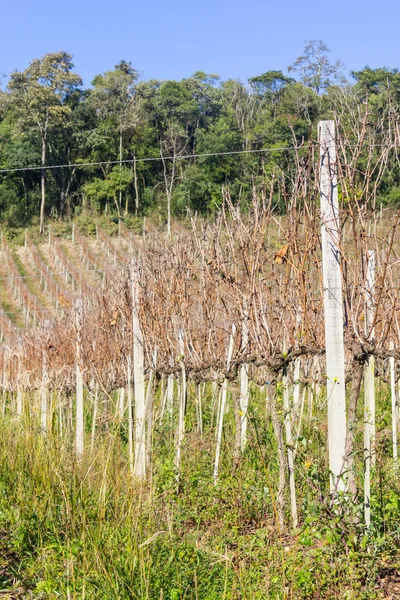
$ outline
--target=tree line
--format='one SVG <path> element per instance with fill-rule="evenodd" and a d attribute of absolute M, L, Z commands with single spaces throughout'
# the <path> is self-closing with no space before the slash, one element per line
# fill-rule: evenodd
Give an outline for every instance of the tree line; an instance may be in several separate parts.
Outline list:
<path fill-rule="evenodd" d="M 130 62 L 120 61 L 113 69 L 97 75 L 90 86 L 85 88 L 69 53 L 63 52 L 50 53 L 39 59 L 34 59 L 25 70 L 11 73 L 6 86 L 0 93 L 0 220 L 12 227 L 38 222 L 43 233 L 46 216 L 69 218 L 83 210 L 113 213 L 119 217 L 158 211 L 169 223 L 171 215 L 184 216 L 188 208 L 207 216 L 220 209 L 225 189 L 233 200 L 245 206 L 251 199 L 254 188 L 261 189 L 268 180 L 285 178 L 299 157 L 307 167 L 307 143 L 317 138 L 317 121 L 340 117 L 341 127 L 369 161 L 368 139 L 390 129 L 388 123 L 397 127 L 400 104 L 400 74 L 397 69 L 383 68 L 352 71 L 349 80 L 343 76 L 341 62 L 330 62 L 329 50 L 321 40 L 312 40 L 288 69 L 289 77 L 275 69 L 250 78 L 247 83 L 231 79 L 222 82 L 219 76 L 199 71 L 182 80 L 143 80 Z M 396 152 L 390 159 L 393 163 L 379 182 L 378 196 L 381 202 L 393 204 L 400 202 L 400 175 Z M 280 184 L 272 193 L 274 205 L 284 211 L 285 195 Z M 365 140 L 365 149 L 360 143 L 360 134 Z M 373 185 L 374 171 L 368 175 Z"/>

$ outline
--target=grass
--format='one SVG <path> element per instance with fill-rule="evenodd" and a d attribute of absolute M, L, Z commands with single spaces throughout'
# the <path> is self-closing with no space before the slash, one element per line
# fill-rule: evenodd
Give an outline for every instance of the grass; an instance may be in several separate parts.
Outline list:
<path fill-rule="evenodd" d="M 204 437 L 195 432 L 194 389 L 189 399 L 182 467 L 178 486 L 174 464 L 173 429 L 167 419 L 155 421 L 151 476 L 144 485 L 131 480 L 127 456 L 125 424 L 110 422 L 108 430 L 100 424 L 93 451 L 88 447 L 82 461 L 74 460 L 72 431 L 67 431 L 61 440 L 57 434 L 57 419 L 53 420 L 54 431 L 47 436 L 41 435 L 34 416 L 37 399 L 31 394 L 25 397 L 26 412 L 19 424 L 11 412 L 12 400 L 7 397 L 7 409 L 0 427 L 0 597 L 15 598 L 149 600 L 323 599 L 370 599 L 384 597 L 399 567 L 400 503 L 398 470 L 390 459 L 387 438 L 389 391 L 382 386 L 379 397 L 377 467 L 374 475 L 373 526 L 367 533 L 359 519 L 363 500 L 353 503 L 344 500 L 342 510 L 332 510 L 327 489 L 325 403 L 323 397 L 315 404 L 315 415 L 305 414 L 296 462 L 296 481 L 301 527 L 291 531 L 288 512 L 285 530 L 279 530 L 275 504 L 278 470 L 274 432 L 264 413 L 264 402 L 259 391 L 253 388 L 249 446 L 237 465 L 233 463 L 234 415 L 230 406 L 224 431 L 224 450 L 218 486 L 212 484 L 214 430 L 209 389 L 204 400 Z M 91 405 L 86 397 L 88 445 L 89 441 Z"/>

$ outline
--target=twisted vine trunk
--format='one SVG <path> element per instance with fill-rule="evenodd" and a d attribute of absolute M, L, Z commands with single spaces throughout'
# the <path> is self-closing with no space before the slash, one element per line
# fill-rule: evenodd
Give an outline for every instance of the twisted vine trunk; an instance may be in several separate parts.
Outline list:
<path fill-rule="evenodd" d="M 357 405 L 360 394 L 363 377 L 363 365 L 359 363 L 356 363 L 353 368 L 352 387 L 348 409 L 348 420 L 346 436 L 346 449 L 345 453 L 348 472 L 348 490 L 354 500 L 357 495 L 357 488 L 354 469 L 354 456 L 355 450 L 354 443 L 357 424 Z"/>
<path fill-rule="evenodd" d="M 285 447 L 282 428 L 279 418 L 276 403 L 276 388 L 274 385 L 270 393 L 270 404 L 269 402 L 271 418 L 277 445 L 279 472 L 279 479 L 277 497 L 277 515 L 279 527 L 283 530 L 284 526 L 285 482 Z"/>

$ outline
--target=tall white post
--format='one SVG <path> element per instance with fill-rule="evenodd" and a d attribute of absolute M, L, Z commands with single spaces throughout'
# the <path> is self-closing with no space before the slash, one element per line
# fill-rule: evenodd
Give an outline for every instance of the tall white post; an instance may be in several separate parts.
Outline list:
<path fill-rule="evenodd" d="M 327 396 L 328 404 L 328 440 L 331 494 L 336 494 L 336 490 L 343 491 L 347 488 L 344 478 L 345 465 L 346 417 L 345 390 L 345 369 L 344 356 L 342 283 L 339 248 L 340 244 L 340 230 L 338 200 L 335 128 L 334 121 L 320 121 L 319 126 L 320 160 L 320 186 L 321 232 L 323 270 L 326 349 Z"/>
<path fill-rule="evenodd" d="M 139 266 L 137 261 L 132 261 L 132 312 L 133 334 L 133 364 L 134 386 L 135 408 L 135 451 L 134 474 L 138 479 L 144 479 L 146 475 L 146 455 L 145 404 L 144 365 L 144 358 L 143 337 L 139 320 Z"/>
<path fill-rule="evenodd" d="M 241 451 L 244 452 L 247 442 L 247 418 L 249 398 L 249 387 L 248 364 L 242 364 L 240 368 L 240 423 L 241 427 L 240 436 L 240 443 Z M 244 303 L 242 318 L 242 351 L 244 352 L 247 350 L 249 337 L 248 325 L 249 317 L 248 311 L 246 303 Z"/>
<path fill-rule="evenodd" d="M 119 388 L 118 397 L 118 414 L 119 420 L 123 421 L 125 410 L 125 389 L 126 388 L 123 387 Z"/>
<path fill-rule="evenodd" d="M 127 361 L 127 386 L 128 394 L 127 392 L 128 400 L 128 452 L 130 471 L 131 475 L 135 474 L 134 473 L 134 460 L 133 437 L 133 404 L 132 387 L 131 364 L 131 356 L 128 352 Z"/>
<path fill-rule="evenodd" d="M 179 410 L 178 421 L 177 442 L 177 446 L 175 460 L 175 465 L 177 469 L 177 478 L 179 481 L 181 450 L 185 432 L 185 422 L 184 422 L 186 403 L 186 370 L 184 362 L 184 345 L 183 330 L 179 329 L 179 346 L 181 369 L 181 383 L 179 397 Z"/>
<path fill-rule="evenodd" d="M 16 413 L 17 421 L 21 420 L 22 413 L 23 399 L 23 395 L 21 381 L 21 358 L 22 357 L 18 356 L 18 373 L 17 392 Z"/>
<path fill-rule="evenodd" d="M 198 432 L 202 437 L 203 433 L 203 425 L 202 404 L 202 394 L 201 385 L 199 382 L 197 385 L 197 399 L 196 404 L 197 424 L 197 428 Z"/>
<path fill-rule="evenodd" d="M 82 336 L 83 314 L 83 303 L 81 298 L 76 299 L 76 380 L 76 435 L 75 446 L 76 454 L 79 458 L 83 453 L 84 445 L 84 424 L 83 401 L 83 382 L 81 366 L 81 352 Z"/>
<path fill-rule="evenodd" d="M 168 413 L 171 417 L 173 410 L 173 399 L 174 383 L 174 379 L 172 375 L 168 375 L 167 380 L 167 409 Z"/>
<path fill-rule="evenodd" d="M 225 378 L 222 385 L 218 424 L 217 432 L 216 449 L 214 468 L 214 485 L 216 485 L 218 476 L 219 465 L 219 461 L 222 437 L 223 424 L 226 405 L 227 395 L 228 382 L 227 378 Z M 232 358 L 233 353 L 234 337 L 236 331 L 236 327 L 233 323 L 228 349 L 226 365 L 227 370 L 229 370 L 230 365 Z"/>
<path fill-rule="evenodd" d="M 145 399 L 145 416 L 147 420 L 147 428 L 146 451 L 146 467 L 149 473 L 151 469 L 151 454 L 152 446 L 153 424 L 153 382 L 155 378 L 157 362 L 157 357 L 158 351 L 157 347 L 153 350 L 152 363 L 152 367 L 150 371 Z"/>
<path fill-rule="evenodd" d="M 289 398 L 289 386 L 287 374 L 287 368 L 285 365 L 283 373 L 283 403 L 284 415 L 285 435 L 287 448 L 288 458 L 289 481 L 290 493 L 291 514 L 294 528 L 297 528 L 298 522 L 295 482 L 294 468 L 293 444 L 291 426 L 291 414 Z"/>
<path fill-rule="evenodd" d="M 374 293 L 376 263 L 375 250 L 369 250 L 367 257 L 365 304 L 365 331 L 366 335 L 369 339 L 370 343 L 374 343 L 375 332 L 372 326 L 374 317 L 375 305 L 373 293 Z M 368 420 L 370 428 L 370 442 L 371 448 L 370 452 L 371 466 L 375 466 L 375 438 L 376 434 L 375 417 L 375 387 L 374 383 L 375 363 L 374 356 L 369 356 L 366 368 L 365 391 L 366 396 L 365 401 L 366 411 L 368 411 Z"/>
<path fill-rule="evenodd" d="M 375 365 L 374 356 L 369 356 L 365 367 L 364 380 L 364 513 L 366 526 L 369 527 L 371 518 L 370 503 L 371 469 L 375 463 L 375 373 Z M 373 289 L 375 281 L 375 251 L 369 251 L 367 255 L 367 262 L 365 290 L 365 333 L 371 343 L 374 341 L 374 330 L 373 326 L 374 310 Z"/>
<path fill-rule="evenodd" d="M 394 357 L 390 357 L 389 361 L 390 363 L 390 371 L 391 393 L 391 398 L 392 420 L 392 438 L 393 458 L 396 462 L 398 458 L 397 437 L 397 409 L 396 396 L 395 373 L 395 362 Z M 391 344 L 391 349 L 393 349 L 393 341 Z"/>
<path fill-rule="evenodd" d="M 47 361 L 47 354 L 45 350 L 43 352 L 43 370 L 42 374 L 41 395 L 41 429 L 43 434 L 47 434 L 48 430 L 48 390 L 47 388 L 48 384 Z"/>
<path fill-rule="evenodd" d="M 93 414 L 92 421 L 91 442 L 91 447 L 92 451 L 94 449 L 94 445 L 96 428 L 97 419 L 99 404 L 99 386 L 97 382 L 96 382 L 95 386 L 94 399 Z"/>

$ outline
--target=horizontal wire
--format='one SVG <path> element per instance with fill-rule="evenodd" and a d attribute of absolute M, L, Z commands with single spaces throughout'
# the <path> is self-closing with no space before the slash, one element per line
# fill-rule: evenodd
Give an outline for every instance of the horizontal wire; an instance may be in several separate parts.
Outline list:
<path fill-rule="evenodd" d="M 198 153 L 183 155 L 148 157 L 107 161 L 101 161 L 82 163 L 75 163 L 54 165 L 38 166 L 31 166 L 15 168 L 0 169 L 0 173 L 9 173 L 29 171 L 35 171 L 52 170 L 64 168 L 80 168 L 92 166 L 127 164 L 176 160 L 186 160 L 190 159 L 223 156 L 232 156 L 246 154 L 268 153 L 278 151 L 300 150 L 309 148 L 311 143 L 324 148 L 326 145 L 316 140 L 311 140 L 299 146 L 290 146 L 271 148 L 254 149 L 206 153 Z M 354 148 L 359 148 L 360 144 L 349 144 L 342 148 L 336 143 L 336 147 L 342 150 Z M 386 144 L 374 144 L 373 148 L 380 148 L 397 149 L 396 146 L 389 146 Z M 367 140 L 363 145 L 370 146 L 370 144 Z"/>
<path fill-rule="evenodd" d="M 110 161 L 103 161 L 83 163 L 76 163 L 55 165 L 43 166 L 33 166 L 17 168 L 0 169 L 0 173 L 8 173 L 25 171 L 52 170 L 60 168 L 79 168 L 83 167 L 108 165 L 141 163 L 146 162 L 156 162 L 168 160 L 182 160 L 198 158 L 202 158 L 220 156 L 229 156 L 245 154 L 265 153 L 278 151 L 293 150 L 299 150 L 307 147 L 305 146 L 292 146 L 290 147 L 285 147 L 244 150 L 194 154 L 153 157 L 136 158 Z"/>
<path fill-rule="evenodd" d="M 10 281 L 24 279 L 42 279 L 46 280 L 47 277 L 64 277 L 67 275 L 73 275 L 80 274 L 84 275 L 95 274 L 101 275 L 104 271 L 97 269 L 74 270 L 72 271 L 66 269 L 62 271 L 58 271 L 50 268 L 48 273 L 40 273 L 33 275 L 9 275 L 5 277 L 0 277 L 0 281 Z M 368 288 L 363 283 L 355 283 L 344 286 L 335 286 L 327 288 L 325 286 L 321 291 L 330 290 L 337 290 L 342 289 L 343 291 L 361 289 L 370 293 Z M 398 285 L 390 285 L 376 283 L 371 287 L 387 289 L 396 289 L 400 291 L 400 281 Z M 280 284 L 274 281 L 266 284 L 268 288 L 275 287 L 285 287 L 286 282 Z M 122 267 L 126 267 L 126 264 L 116 259 Z"/>

